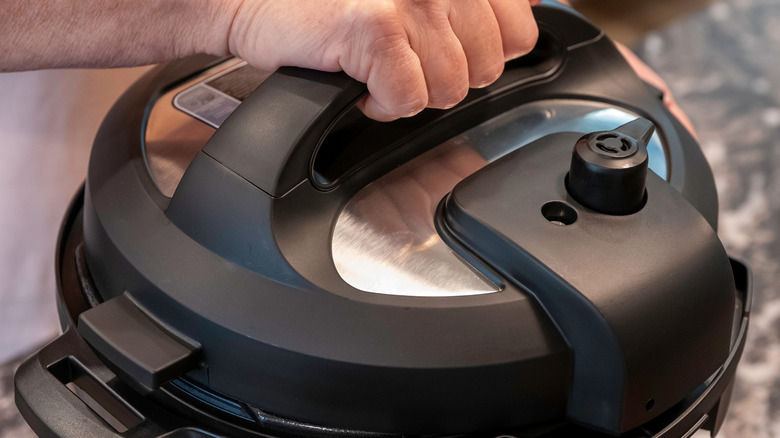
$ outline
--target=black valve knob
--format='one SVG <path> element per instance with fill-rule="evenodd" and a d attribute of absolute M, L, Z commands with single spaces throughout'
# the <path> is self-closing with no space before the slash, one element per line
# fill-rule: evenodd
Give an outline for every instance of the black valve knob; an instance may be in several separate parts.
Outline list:
<path fill-rule="evenodd" d="M 591 133 L 581 138 L 574 147 L 569 173 L 566 178 L 566 186 L 569 193 L 577 202 L 593 210 L 610 215 L 627 215 L 639 211 L 645 203 L 645 187 L 648 164 L 647 145 L 654 132 L 654 125 L 650 121 L 639 118 L 612 131 Z"/>

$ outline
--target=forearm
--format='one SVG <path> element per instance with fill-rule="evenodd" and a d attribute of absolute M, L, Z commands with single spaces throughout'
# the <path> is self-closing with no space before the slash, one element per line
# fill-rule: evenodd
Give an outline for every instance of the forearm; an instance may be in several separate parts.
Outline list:
<path fill-rule="evenodd" d="M 0 0 L 0 71 L 16 71 L 47 68 L 80 67 L 111 67 L 150 64 L 201 52 L 223 55 L 228 51 L 227 35 L 237 6 L 237 0 Z"/>

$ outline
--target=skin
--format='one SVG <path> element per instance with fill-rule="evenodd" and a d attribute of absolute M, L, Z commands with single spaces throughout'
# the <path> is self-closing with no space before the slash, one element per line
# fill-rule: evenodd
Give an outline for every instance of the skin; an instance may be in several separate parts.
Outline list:
<path fill-rule="evenodd" d="M 463 99 L 470 87 L 482 87 L 491 83 L 501 74 L 505 60 L 526 54 L 534 47 L 538 33 L 530 8 L 541 0 L 124 0 L 0 0 L 0 54 L 0 70 L 8 71 L 66 67 L 105 67 L 138 65 L 164 61 L 197 53 L 220 55 L 235 54 L 260 69 L 269 70 L 288 65 L 331 71 L 343 71 L 368 85 L 369 94 L 359 106 L 368 116 L 378 120 L 389 120 L 413 115 L 427 107 L 449 109 Z"/>
<path fill-rule="evenodd" d="M 358 105 L 367 116 L 382 121 L 411 116 L 426 108 L 450 108 L 462 100 L 469 89 L 487 86 L 501 75 L 505 61 L 528 53 L 536 43 L 538 31 L 530 8 L 542 0 L 78 0 L 0 0 L 0 72 L 50 68 L 135 66 L 166 61 L 198 53 L 239 56 L 260 69 L 273 70 L 281 66 L 296 66 L 329 71 L 343 71 L 368 86 L 369 93 Z M 625 56 L 643 78 L 666 92 L 668 107 L 690 127 L 690 123 L 674 102 L 663 81 L 626 49 L 622 48 Z"/>
<path fill-rule="evenodd" d="M 238 12 L 229 41 L 230 51 L 260 68 L 269 69 L 281 65 L 294 65 L 329 71 L 342 70 L 356 79 L 368 84 L 369 95 L 359 105 L 368 116 L 378 120 L 387 120 L 414 115 L 426 107 L 449 108 L 461 101 L 470 87 L 482 87 L 490 84 L 501 74 L 505 60 L 528 53 L 534 47 L 538 34 L 530 7 L 540 0 L 329 0 L 298 0 L 294 4 L 284 1 L 246 1 Z M 340 11 L 329 14 L 322 11 Z"/>

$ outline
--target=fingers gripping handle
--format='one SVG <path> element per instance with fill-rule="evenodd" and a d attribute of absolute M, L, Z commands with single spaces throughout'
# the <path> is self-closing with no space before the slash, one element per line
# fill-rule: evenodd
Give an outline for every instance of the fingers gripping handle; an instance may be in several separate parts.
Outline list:
<path fill-rule="evenodd" d="M 330 73 L 289 67 L 279 69 L 255 90 L 226 120 L 204 148 L 203 152 L 273 197 L 282 196 L 302 181 L 308 179 L 313 155 L 319 143 L 339 116 L 354 106 L 367 91 L 366 86 L 343 73 Z M 554 37 L 562 47 L 573 47 L 597 40 L 602 33 L 576 12 L 554 1 L 546 0 L 534 8 L 535 17 L 540 26 L 552 30 L 561 29 Z M 492 86 L 478 92 L 484 94 L 503 88 L 511 76 L 508 71 L 525 63 L 521 61 L 507 64 L 504 76 Z M 536 50 L 526 58 L 539 64 L 539 57 L 563 56 L 557 51 Z"/>

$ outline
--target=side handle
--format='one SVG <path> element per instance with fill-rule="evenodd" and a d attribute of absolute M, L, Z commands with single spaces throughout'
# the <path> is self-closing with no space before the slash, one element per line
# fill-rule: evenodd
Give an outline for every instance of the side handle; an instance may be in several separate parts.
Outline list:
<path fill-rule="evenodd" d="M 98 438 L 119 437 L 130 429 L 149 431 L 148 437 L 160 434 L 156 427 L 106 383 L 117 377 L 103 365 L 72 327 L 22 364 L 15 374 L 15 402 L 21 414 L 36 434 L 42 437 L 56 437 L 77 436 L 85 438 Z"/>

